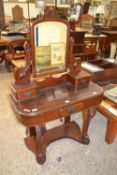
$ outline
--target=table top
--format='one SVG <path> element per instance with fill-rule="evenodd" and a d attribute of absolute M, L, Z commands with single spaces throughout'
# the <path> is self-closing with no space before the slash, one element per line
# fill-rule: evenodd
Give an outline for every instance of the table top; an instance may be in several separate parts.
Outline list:
<path fill-rule="evenodd" d="M 106 98 L 111 100 L 113 102 L 117 104 L 117 85 L 115 84 L 111 84 L 104 86 L 104 97 L 106 97 Z"/>
<path fill-rule="evenodd" d="M 58 110 L 64 107 L 79 103 L 84 103 L 85 108 L 99 104 L 99 102 L 101 102 L 103 92 L 103 88 L 92 82 L 88 82 L 90 83 L 85 87 L 82 87 L 75 89 L 73 84 L 72 84 L 68 82 L 64 82 L 66 83 L 56 86 L 55 86 L 44 88 L 39 90 L 39 96 L 36 98 L 35 98 L 28 100 L 22 101 L 16 100 L 11 94 L 11 101 L 14 107 L 15 111 L 18 115 L 29 116 L 34 116 L 41 115 L 49 111 Z"/>
<path fill-rule="evenodd" d="M 0 33 L 4 36 L 11 36 L 20 35 L 24 36 L 29 32 L 24 32 L 26 31 L 22 32 L 24 31 L 18 32 L 13 32 L 7 31 L 3 31 Z"/>
<path fill-rule="evenodd" d="M 106 38 L 106 35 L 102 34 L 98 35 L 95 35 L 91 33 L 86 33 L 85 36 L 85 38 Z"/>
<path fill-rule="evenodd" d="M 14 36 L 9 36 L 5 35 L 7 36 L 1 36 L 0 39 L 0 45 L 6 45 L 11 41 L 15 39 L 23 39 L 25 37 L 23 36 L 18 35 Z"/>
<path fill-rule="evenodd" d="M 115 31 L 109 30 L 111 31 L 102 31 L 102 33 L 107 34 L 113 35 L 117 35 L 117 29 L 116 31 L 114 30 Z"/>
<path fill-rule="evenodd" d="M 100 105 L 99 104 L 97 108 L 100 112 L 104 112 L 104 114 L 106 117 L 107 116 L 111 115 L 110 116 L 110 117 L 115 118 L 117 121 L 117 100 L 116 102 L 117 98 L 117 97 L 114 97 L 114 98 L 110 96 L 107 94 L 105 93 L 108 91 L 116 87 L 117 89 L 117 84 L 109 84 L 104 86 L 103 87 L 104 91 L 104 95 L 103 100 Z M 106 114 L 107 114 L 109 115 L 105 115 Z"/>
<path fill-rule="evenodd" d="M 117 82 L 117 62 L 116 60 L 112 61 L 109 59 L 98 59 L 100 60 L 96 59 L 98 60 L 94 60 L 87 62 L 82 63 L 82 68 L 87 71 L 91 73 L 92 75 L 93 81 L 96 82 L 101 85 L 108 84 L 112 82 Z"/>

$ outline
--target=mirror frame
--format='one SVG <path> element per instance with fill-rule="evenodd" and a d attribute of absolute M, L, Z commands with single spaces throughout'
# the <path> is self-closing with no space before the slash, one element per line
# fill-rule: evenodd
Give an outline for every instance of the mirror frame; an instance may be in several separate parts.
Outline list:
<path fill-rule="evenodd" d="M 63 73 L 67 71 L 67 59 L 69 59 L 69 43 L 70 27 L 68 21 L 59 17 L 55 8 L 50 8 L 47 12 L 43 17 L 43 18 L 38 19 L 33 22 L 31 29 L 31 46 L 32 50 L 31 50 L 32 66 L 32 76 L 35 77 L 39 76 L 41 77 L 54 74 Z M 51 72 L 43 73 L 38 73 L 36 70 L 36 65 L 35 50 L 35 41 L 34 34 L 35 26 L 40 23 L 44 23 L 42 22 L 59 22 L 65 24 L 67 28 L 66 45 L 65 60 L 65 69 L 61 70 L 49 71 Z"/>

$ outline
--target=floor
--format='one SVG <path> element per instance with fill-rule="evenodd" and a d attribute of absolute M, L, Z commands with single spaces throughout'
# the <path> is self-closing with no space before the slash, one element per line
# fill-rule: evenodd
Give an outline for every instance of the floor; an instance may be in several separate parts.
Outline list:
<path fill-rule="evenodd" d="M 18 122 L 14 114 L 10 105 L 9 92 L 10 94 L 10 85 L 13 78 L 13 73 L 7 73 L 4 67 L 4 64 L 0 64 L 0 124 L 0 175 L 117 175 L 117 137 L 113 144 L 109 145 L 104 141 L 106 125 L 106 118 L 97 112 L 95 117 L 92 120 L 89 130 L 89 135 L 91 141 L 89 145 L 83 145 L 73 140 L 69 139 L 62 139 L 51 144 L 49 146 L 47 150 L 47 159 L 44 165 L 40 165 L 36 163 L 33 153 L 28 150 L 25 146 L 23 140 L 25 133 L 25 127 Z M 81 114 L 79 114 L 72 116 L 72 120 L 73 119 L 81 124 Z M 49 128 L 62 123 L 58 120 L 54 122 L 48 123 L 47 127 Z"/>

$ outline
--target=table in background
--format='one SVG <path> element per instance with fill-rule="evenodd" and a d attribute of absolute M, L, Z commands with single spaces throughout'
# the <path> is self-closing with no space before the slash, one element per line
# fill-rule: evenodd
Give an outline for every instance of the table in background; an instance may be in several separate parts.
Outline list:
<path fill-rule="evenodd" d="M 108 31 L 102 31 L 103 34 L 107 35 L 106 43 L 105 48 L 106 53 L 105 51 L 106 55 L 107 58 L 110 54 L 111 44 L 112 43 L 114 43 L 112 42 L 116 43 L 117 46 L 117 30 L 113 31 L 115 30 L 112 30 Z"/>
<path fill-rule="evenodd" d="M 0 38 L 0 63 L 2 63 L 2 62 L 5 58 L 5 52 L 8 42 L 7 40 L 1 37 Z"/>
<path fill-rule="evenodd" d="M 106 117 L 108 121 L 107 123 L 106 134 L 105 138 L 106 142 L 110 144 L 111 143 L 113 142 L 117 134 L 117 101 L 113 100 L 112 101 L 112 98 L 109 97 L 111 96 L 104 96 L 103 99 L 102 103 L 97 106 L 97 108 L 99 111 L 100 112 Z M 105 86 L 104 87 L 104 91 L 106 91 L 114 87 L 117 87 L 117 83 L 116 85 L 112 84 L 110 84 Z M 114 99 L 116 97 L 113 98 Z M 117 100 L 117 97 L 116 98 Z"/>
<path fill-rule="evenodd" d="M 100 57 L 102 57 L 103 53 L 105 50 L 106 37 L 107 36 L 103 34 L 97 35 L 95 35 L 91 33 L 86 33 L 85 36 L 85 41 L 87 44 L 90 43 L 88 44 L 92 43 L 96 43 L 97 50 L 99 54 Z"/>
<path fill-rule="evenodd" d="M 117 83 L 117 61 L 114 59 L 100 59 L 96 60 L 92 60 L 88 62 L 84 62 L 82 63 L 82 67 L 84 70 L 89 72 L 89 74 L 90 72 L 92 76 L 92 80 L 102 86 L 103 85 L 113 83 Z"/>
<path fill-rule="evenodd" d="M 16 39 L 22 39 L 26 37 L 27 35 L 27 33 L 25 32 L 13 32 L 3 31 L 1 32 L 0 43 L 0 64 L 4 59 L 5 61 L 5 53 L 8 48 L 9 42 Z"/>

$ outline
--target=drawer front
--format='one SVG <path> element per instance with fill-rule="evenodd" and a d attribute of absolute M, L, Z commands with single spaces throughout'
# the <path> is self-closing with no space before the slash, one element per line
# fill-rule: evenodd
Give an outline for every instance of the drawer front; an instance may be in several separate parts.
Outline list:
<path fill-rule="evenodd" d="M 24 90 L 20 91 L 17 93 L 18 99 L 19 99 L 23 100 L 30 99 L 38 95 L 37 89 L 31 89 L 27 90 Z"/>
<path fill-rule="evenodd" d="M 78 103 L 71 105 L 69 105 L 60 109 L 59 110 L 59 114 L 61 117 L 65 117 L 70 116 L 70 115 L 80 111 L 83 110 L 84 106 L 84 105 L 85 104 L 81 103 L 76 104 Z"/>

